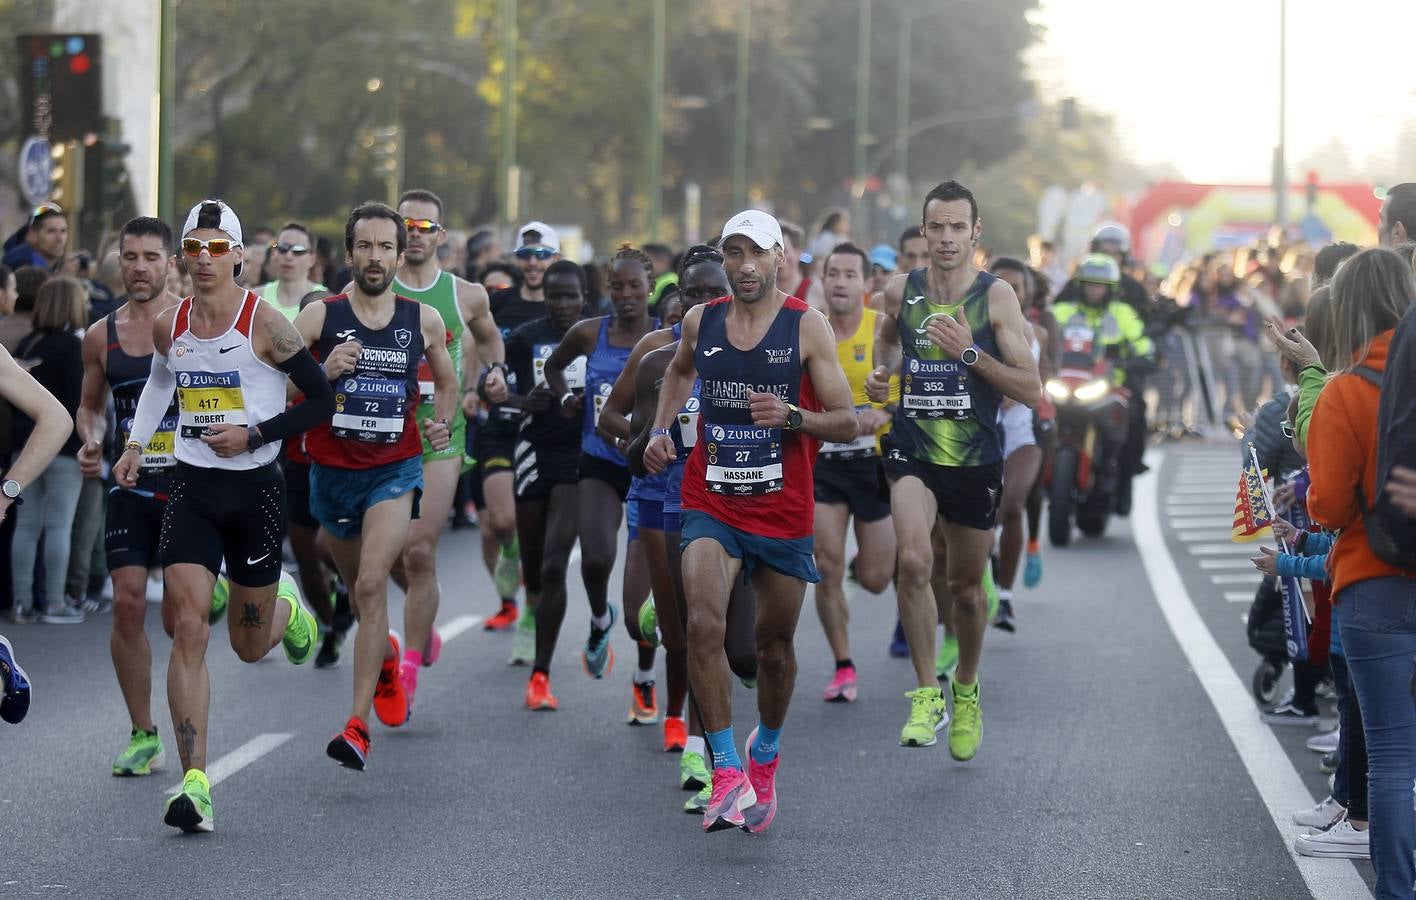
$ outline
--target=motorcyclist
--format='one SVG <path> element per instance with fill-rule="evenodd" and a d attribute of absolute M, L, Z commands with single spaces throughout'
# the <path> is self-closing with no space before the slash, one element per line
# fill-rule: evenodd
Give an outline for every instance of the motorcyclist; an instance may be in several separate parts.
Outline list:
<path fill-rule="evenodd" d="M 1098 226 L 1093 235 L 1090 246 L 1090 253 L 1111 256 L 1119 268 L 1119 298 L 1132 307 L 1143 323 L 1148 322 L 1154 311 L 1154 301 L 1142 283 L 1124 271 L 1130 262 L 1131 238 L 1129 230 L 1119 223 L 1107 222 Z M 1082 302 L 1082 281 L 1075 275 L 1058 294 L 1058 302 Z"/>
<path fill-rule="evenodd" d="M 1121 473 L 1116 504 L 1117 515 L 1129 515 L 1131 504 L 1131 479 L 1140 472 L 1145 443 L 1146 427 L 1144 406 L 1136 401 L 1144 387 L 1144 378 L 1154 368 L 1155 348 L 1140 315 L 1121 297 L 1121 269 L 1112 255 L 1094 253 L 1084 257 L 1073 280 L 1079 285 L 1078 299 L 1057 302 L 1053 310 L 1061 330 L 1063 367 L 1068 367 L 1068 360 L 1082 354 L 1095 362 L 1104 358 L 1113 361 L 1113 385 L 1129 389 L 1133 399 L 1129 405 L 1127 434 L 1121 455 Z"/>

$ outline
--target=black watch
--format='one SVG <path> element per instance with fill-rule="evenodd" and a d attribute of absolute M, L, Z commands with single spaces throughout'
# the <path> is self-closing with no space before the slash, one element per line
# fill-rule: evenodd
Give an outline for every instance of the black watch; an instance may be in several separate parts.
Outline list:
<path fill-rule="evenodd" d="M 803 421 L 802 411 L 794 404 L 788 403 L 787 406 L 788 411 L 786 419 L 785 428 L 791 431 L 796 431 L 801 428 Z"/>
<path fill-rule="evenodd" d="M 247 444 L 247 452 L 254 452 L 262 447 L 266 442 L 258 427 L 254 425 L 247 426 L 248 439 Z"/>

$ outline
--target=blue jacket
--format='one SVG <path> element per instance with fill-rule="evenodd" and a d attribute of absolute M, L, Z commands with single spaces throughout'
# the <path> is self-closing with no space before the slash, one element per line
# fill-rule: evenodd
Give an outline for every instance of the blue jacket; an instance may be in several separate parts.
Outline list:
<path fill-rule="evenodd" d="M 1302 548 L 1299 554 L 1279 553 L 1276 562 L 1278 576 L 1305 578 L 1315 581 L 1328 581 L 1329 577 L 1326 567 L 1328 555 L 1334 541 L 1333 535 L 1326 532 L 1307 532 L 1302 539 Z"/>

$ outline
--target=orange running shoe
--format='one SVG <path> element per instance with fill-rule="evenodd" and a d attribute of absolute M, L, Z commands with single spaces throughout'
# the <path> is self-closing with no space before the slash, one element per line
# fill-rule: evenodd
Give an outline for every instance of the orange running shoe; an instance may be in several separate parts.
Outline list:
<path fill-rule="evenodd" d="M 483 626 L 485 631 L 494 632 L 506 631 L 516 626 L 519 619 L 519 612 L 515 603 L 504 603 L 503 603 L 498 613 L 487 619 Z"/>
<path fill-rule="evenodd" d="M 342 733 L 331 740 L 327 747 L 327 755 L 346 767 L 361 771 L 365 769 L 367 757 L 371 741 L 367 726 L 361 718 L 351 716 Z"/>
<path fill-rule="evenodd" d="M 659 721 L 655 685 L 653 681 L 632 684 L 632 704 L 627 721 L 630 726 L 655 724 Z"/>
<path fill-rule="evenodd" d="M 525 700 L 528 709 L 535 711 L 554 711 L 558 709 L 558 701 L 551 692 L 549 680 L 547 673 L 537 671 L 533 672 L 526 689 Z"/>
<path fill-rule="evenodd" d="M 392 658 L 384 658 L 376 687 L 373 704 L 376 715 L 382 723 L 390 727 L 398 727 L 406 723 L 409 717 L 409 704 L 408 697 L 400 676 L 401 648 L 396 637 L 390 633 L 388 640 L 392 650 Z"/>
<path fill-rule="evenodd" d="M 664 741 L 663 745 L 665 753 L 679 752 L 685 749 L 687 736 L 686 723 L 684 717 L 666 716 L 664 720 Z"/>

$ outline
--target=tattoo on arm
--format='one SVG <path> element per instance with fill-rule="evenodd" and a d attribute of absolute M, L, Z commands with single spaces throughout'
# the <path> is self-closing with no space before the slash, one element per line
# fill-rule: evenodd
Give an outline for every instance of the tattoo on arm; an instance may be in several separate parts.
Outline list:
<path fill-rule="evenodd" d="M 278 362 L 283 362 L 305 348 L 304 340 L 291 322 L 281 315 L 277 314 L 268 317 L 266 331 L 272 347 L 272 357 Z"/>
<path fill-rule="evenodd" d="M 243 606 L 241 617 L 238 623 L 239 627 L 250 627 L 254 628 L 261 627 L 264 623 L 260 614 L 260 609 L 257 603 L 245 602 Z"/>

